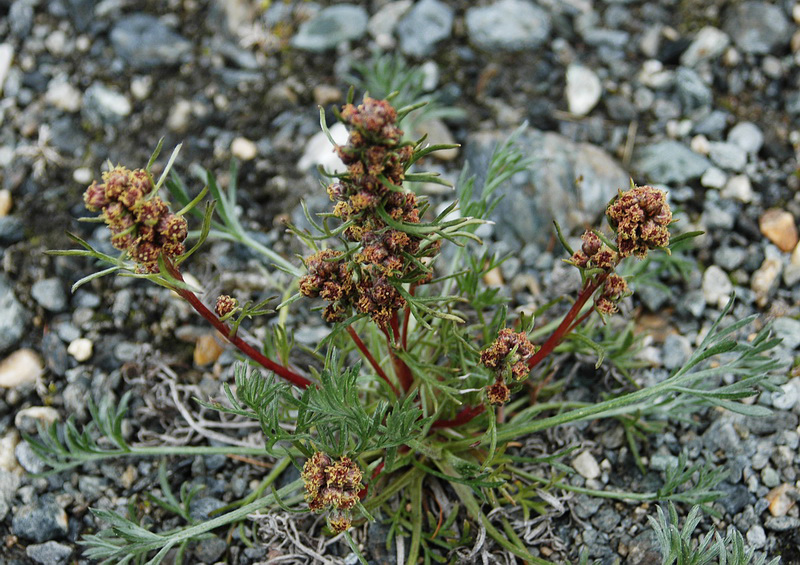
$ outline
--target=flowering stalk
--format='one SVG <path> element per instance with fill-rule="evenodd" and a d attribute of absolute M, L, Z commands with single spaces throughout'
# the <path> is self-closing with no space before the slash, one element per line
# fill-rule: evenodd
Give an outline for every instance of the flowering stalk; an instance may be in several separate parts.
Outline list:
<path fill-rule="evenodd" d="M 395 396 L 399 396 L 399 392 L 395 386 L 388 377 L 385 372 L 358 335 L 351 325 L 348 325 L 346 329 L 348 333 L 358 349 L 359 349 L 381 379 L 382 378 L 392 390 Z"/>
<path fill-rule="evenodd" d="M 234 333 L 231 329 L 206 307 L 194 293 L 187 289 L 181 288 L 174 288 L 176 292 L 193 307 L 196 312 L 209 322 L 213 326 L 232 344 L 248 357 L 272 372 L 300 388 L 304 389 L 314 383 L 296 372 L 271 360 Z M 169 261 L 165 259 L 165 263 L 169 274 L 179 281 L 183 282 L 183 277 L 176 267 Z"/>

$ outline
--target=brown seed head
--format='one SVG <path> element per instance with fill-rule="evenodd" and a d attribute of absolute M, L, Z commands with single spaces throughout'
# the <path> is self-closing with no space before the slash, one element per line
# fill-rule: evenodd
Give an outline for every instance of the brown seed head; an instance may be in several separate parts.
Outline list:
<path fill-rule="evenodd" d="M 498 380 L 493 384 L 486 387 L 487 400 L 490 404 L 499 405 L 507 403 L 510 398 L 510 391 L 506 384 L 502 380 Z"/>
<path fill-rule="evenodd" d="M 669 235 L 668 226 L 672 220 L 672 214 L 666 199 L 666 193 L 651 186 L 637 186 L 627 191 L 620 192 L 619 196 L 607 209 L 606 213 L 610 224 L 617 230 L 617 245 L 619 249 L 620 256 L 624 258 L 632 254 L 640 258 L 646 257 L 648 250 L 658 247 L 666 247 L 669 243 Z"/>
<path fill-rule="evenodd" d="M 237 301 L 229 295 L 221 295 L 217 297 L 215 308 L 215 312 L 217 316 L 222 317 L 228 314 L 233 311 L 236 307 Z"/>

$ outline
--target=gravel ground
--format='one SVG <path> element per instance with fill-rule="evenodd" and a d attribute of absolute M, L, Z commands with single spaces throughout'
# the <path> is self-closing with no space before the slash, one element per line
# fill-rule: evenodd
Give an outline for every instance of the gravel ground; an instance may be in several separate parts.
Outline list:
<path fill-rule="evenodd" d="M 242 222 L 284 254 L 300 251 L 281 226 L 286 215 L 297 219 L 299 198 L 324 207 L 313 166 L 330 156 L 311 139 L 318 131 L 317 106 L 342 101 L 355 65 L 377 49 L 401 53 L 425 70 L 426 88 L 464 113 L 458 118 L 421 124 L 434 141 L 456 140 L 463 149 L 429 165 L 454 181 L 466 161 L 478 172 L 495 144 L 527 120 L 518 144 L 537 162 L 530 172 L 513 177 L 496 212 L 498 223 L 484 234 L 494 251 L 513 254 L 500 271 L 514 306 L 537 305 L 576 286 L 562 264 L 549 226 L 555 217 L 573 236 L 598 219 L 604 203 L 630 178 L 667 187 L 682 228 L 707 231 L 685 258 L 692 267 L 685 279 L 662 273 L 659 286 L 642 286 L 626 309 L 638 328 L 649 330 L 639 381 L 656 382 L 684 361 L 733 291 L 738 296 L 735 317 L 760 314 L 755 329 L 772 320 L 783 342 L 774 354 L 792 365 L 800 344 L 800 249 L 798 245 L 800 113 L 800 2 L 778 1 L 615 0 L 377 1 L 351 5 L 336 2 L 0 0 L 0 245 L 2 249 L 0 351 L 0 532 L 5 540 L 1 563 L 84 563 L 77 540 L 97 527 L 88 507 L 122 509 L 132 497 L 157 485 L 157 462 L 132 460 L 100 463 L 46 478 L 30 477 L 43 468 L 18 433 L 35 430 L 35 420 L 87 419 L 87 399 L 135 394 L 126 430 L 132 441 L 187 443 L 202 439 L 179 412 L 193 396 L 213 396 L 230 376 L 231 351 L 207 353 L 208 331 L 190 309 L 160 290 L 122 278 L 98 280 L 71 295 L 69 285 L 92 270 L 84 261 L 42 255 L 45 249 L 70 247 L 67 229 L 101 246 L 104 233 L 74 220 L 84 214 L 80 194 L 108 161 L 142 167 L 161 136 L 167 148 L 183 143 L 178 169 L 186 175 L 196 162 L 226 178 L 231 156 L 239 159 Z M 755 400 L 775 411 L 772 417 L 748 420 L 719 409 L 702 412 L 691 424 L 674 424 L 638 443 L 647 473 L 638 471 L 620 425 L 590 423 L 522 442 L 529 454 L 578 445 L 573 483 L 597 488 L 612 485 L 643 491 L 659 488 L 665 467 L 680 454 L 727 468 L 726 496 L 714 505 L 722 519 L 705 518 L 702 528 L 737 526 L 751 546 L 787 565 L 800 563 L 800 518 L 798 514 L 800 375 L 788 371 L 786 385 Z M 546 521 L 515 525 L 535 553 L 573 564 L 581 547 L 601 563 L 659 563 L 655 538 L 645 519 L 655 508 L 559 494 Z M 343 545 L 306 533 L 320 527 L 317 518 L 277 514 L 257 521 L 255 547 L 215 537 L 192 550 L 191 562 L 261 563 L 295 553 L 295 562 L 349 562 Z M 198 517 L 244 494 L 265 469 L 219 456 L 171 461 L 172 481 L 206 486 L 191 510 Z M 249 252 L 216 242 L 190 268 L 202 283 L 256 299 L 272 295 L 285 281 L 262 273 Z M 595 374 L 592 360 L 572 360 L 567 397 L 589 401 L 617 383 L 611 370 Z M 303 304 L 294 313 L 300 343 L 314 344 L 327 331 Z M 366 538 L 369 557 L 379 562 L 396 562 L 380 541 L 387 533 L 373 523 Z M 489 542 L 454 556 L 465 562 L 509 560 Z M 148 519 L 170 528 L 179 523 L 154 511 Z M 238 429 L 238 441 L 254 440 L 259 431 Z"/>

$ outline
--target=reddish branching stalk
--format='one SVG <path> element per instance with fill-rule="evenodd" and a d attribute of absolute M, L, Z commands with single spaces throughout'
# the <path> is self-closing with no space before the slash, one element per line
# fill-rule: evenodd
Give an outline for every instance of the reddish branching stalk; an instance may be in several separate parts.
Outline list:
<path fill-rule="evenodd" d="M 370 364 L 375 371 L 390 387 L 396 396 L 399 396 L 399 391 L 391 381 L 377 361 L 368 349 L 357 333 L 351 325 L 348 325 L 346 329 L 355 344 Z"/>
<path fill-rule="evenodd" d="M 231 329 L 206 307 L 194 293 L 186 289 L 176 287 L 175 291 L 185 300 L 204 318 L 212 325 L 232 344 L 248 357 L 259 364 L 298 387 L 304 389 L 313 384 L 311 381 L 294 371 L 273 361 L 236 335 L 232 335 Z M 165 259 L 169 274 L 183 283 L 183 277 L 174 265 Z"/>
<path fill-rule="evenodd" d="M 412 388 L 414 379 L 411 370 L 408 366 L 395 352 L 392 337 L 388 329 L 385 325 L 381 329 L 386 337 L 387 346 L 395 371 L 395 373 L 404 391 L 407 392 Z"/>
<path fill-rule="evenodd" d="M 589 281 L 583 289 L 575 302 L 558 327 L 536 353 L 529 359 L 528 364 L 531 369 L 535 367 L 550 354 L 577 325 L 574 323 L 583 307 L 596 291 L 603 283 L 608 275 L 606 272 L 597 276 L 595 280 Z M 581 317 L 580 321 L 585 320 L 587 316 L 585 315 Z"/>
<path fill-rule="evenodd" d="M 453 428 L 467 423 L 484 412 L 486 408 L 484 404 L 473 406 L 467 406 L 456 414 L 455 418 L 448 420 L 438 420 L 431 425 L 431 429 L 440 428 Z"/>
<path fill-rule="evenodd" d="M 404 310 L 403 322 L 402 327 L 402 334 L 401 341 L 403 350 L 406 351 L 408 350 L 408 336 L 410 319 L 411 311 L 410 305 L 407 304 Z M 411 285 L 409 292 L 410 296 L 415 296 L 416 285 Z"/>

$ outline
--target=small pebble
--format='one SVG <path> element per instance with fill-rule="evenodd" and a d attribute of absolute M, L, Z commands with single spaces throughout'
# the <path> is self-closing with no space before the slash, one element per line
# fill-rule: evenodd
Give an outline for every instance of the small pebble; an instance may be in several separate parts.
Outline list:
<path fill-rule="evenodd" d="M 766 534 L 763 527 L 759 525 L 753 525 L 747 532 L 746 536 L 748 544 L 755 549 L 759 549 L 763 547 L 766 543 L 767 539 Z"/>
<path fill-rule="evenodd" d="M 71 341 L 66 351 L 77 361 L 82 363 L 92 357 L 93 351 L 93 341 L 87 338 L 79 338 Z"/>
<path fill-rule="evenodd" d="M 747 175 L 735 175 L 729 179 L 722 190 L 721 195 L 725 198 L 731 198 L 746 203 L 751 202 L 754 196 L 750 179 Z"/>
<path fill-rule="evenodd" d="M 738 122 L 729 132 L 727 138 L 728 142 L 733 143 L 749 154 L 757 154 L 763 145 L 764 141 L 764 135 L 759 127 L 751 122 Z"/>
<path fill-rule="evenodd" d="M 14 388 L 35 383 L 43 368 L 43 364 L 40 356 L 34 351 L 30 349 L 20 349 L 10 355 L 0 363 L 0 387 L 10 388 Z"/>
<path fill-rule="evenodd" d="M 565 93 L 570 113 L 580 116 L 585 116 L 596 106 L 600 99 L 602 94 L 602 87 L 599 77 L 590 69 L 582 65 L 572 64 L 567 68 L 566 75 L 566 86 Z"/>
<path fill-rule="evenodd" d="M 589 451 L 585 451 L 571 461 L 572 466 L 580 475 L 589 480 L 596 479 L 600 476 L 601 472 L 599 465 L 593 455 Z"/>
<path fill-rule="evenodd" d="M 45 406 L 32 406 L 18 411 L 14 418 L 15 427 L 22 432 L 34 435 L 37 430 L 37 422 L 41 422 L 46 427 L 60 419 L 59 414 L 55 409 Z"/>
<path fill-rule="evenodd" d="M 712 166 L 708 168 L 701 178 L 701 185 L 708 188 L 721 189 L 724 187 L 728 179 L 728 177 L 724 171 L 717 167 Z"/>
<path fill-rule="evenodd" d="M 68 561 L 74 550 L 69 546 L 55 541 L 48 541 L 42 544 L 31 544 L 26 547 L 26 555 L 35 562 L 44 565 L 65 565 Z"/>
<path fill-rule="evenodd" d="M 759 269 L 754 272 L 750 282 L 751 289 L 755 294 L 757 304 L 762 307 L 766 305 L 771 294 L 777 286 L 783 266 L 780 260 L 773 258 L 766 258 L 763 262 Z"/>
<path fill-rule="evenodd" d="M 11 192 L 7 189 L 0 189 L 0 217 L 5 217 L 10 213 L 12 206 L 12 199 Z"/>
<path fill-rule="evenodd" d="M 733 286 L 727 274 L 719 267 L 715 265 L 711 265 L 706 270 L 703 276 L 702 286 L 703 296 L 707 304 L 716 307 L 723 308 L 728 301 L 733 290 Z"/>
<path fill-rule="evenodd" d="M 201 367 L 210 364 L 217 360 L 224 350 L 224 346 L 220 342 L 215 332 L 203 335 L 199 338 L 195 346 L 194 353 L 194 364 Z"/>
<path fill-rule="evenodd" d="M 257 145 L 252 141 L 243 137 L 236 137 L 231 144 L 231 152 L 234 157 L 243 161 L 249 161 L 255 158 L 258 153 Z"/>
<path fill-rule="evenodd" d="M 793 251 L 798 242 L 798 232 L 794 217 L 789 211 L 773 208 L 766 211 L 759 220 L 759 227 L 762 234 L 766 237 L 780 249 L 785 252 Z"/>

